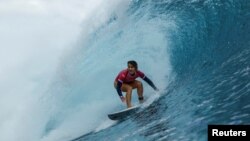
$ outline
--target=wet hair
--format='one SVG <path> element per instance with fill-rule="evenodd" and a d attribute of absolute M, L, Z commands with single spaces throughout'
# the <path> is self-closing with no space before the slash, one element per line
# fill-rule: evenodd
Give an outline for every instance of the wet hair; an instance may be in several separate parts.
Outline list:
<path fill-rule="evenodd" d="M 138 66 L 136 61 L 132 60 L 131 60 L 127 62 L 127 64 L 131 64 L 134 68 L 135 66 L 136 71 L 138 68 Z"/>

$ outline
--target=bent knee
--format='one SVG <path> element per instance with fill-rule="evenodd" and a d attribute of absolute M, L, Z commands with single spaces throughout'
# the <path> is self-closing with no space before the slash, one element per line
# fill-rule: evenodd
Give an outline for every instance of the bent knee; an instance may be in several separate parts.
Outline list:
<path fill-rule="evenodd" d="M 137 88 L 142 87 L 142 82 L 139 81 L 138 80 L 136 84 Z"/>
<path fill-rule="evenodd" d="M 132 92 L 133 88 L 134 87 L 124 84 L 126 85 L 122 85 L 122 91 L 125 92 Z"/>
<path fill-rule="evenodd" d="M 129 86 L 128 88 L 127 86 L 127 92 L 132 92 L 133 88 L 134 87 Z"/>

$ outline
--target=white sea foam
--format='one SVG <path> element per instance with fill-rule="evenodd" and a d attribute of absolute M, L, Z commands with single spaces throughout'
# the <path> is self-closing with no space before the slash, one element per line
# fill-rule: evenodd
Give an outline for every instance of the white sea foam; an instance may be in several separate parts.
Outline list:
<path fill-rule="evenodd" d="M 122 7 L 127 7 L 123 4 L 128 2 L 113 0 L 104 1 L 96 0 L 89 1 L 75 0 L 71 1 L 61 0 L 34 0 L 30 1 L 24 0 L 4 0 L 0 2 L 0 15 L 1 19 L 0 28 L 0 104 L 0 140 L 11 141 L 17 140 L 24 141 L 29 141 L 61 139 L 65 132 L 69 130 L 66 126 L 68 121 L 66 120 L 64 125 L 59 125 L 60 122 L 66 119 L 62 117 L 56 117 L 53 112 L 57 113 L 65 109 L 60 109 L 60 103 L 57 99 L 62 100 L 60 93 L 56 93 L 54 98 L 48 90 L 50 89 L 52 80 L 54 80 L 55 73 L 59 72 L 58 68 L 66 51 L 74 50 L 74 44 L 81 36 L 81 39 L 93 31 L 109 19 L 111 13 Z M 45 133 L 48 127 L 48 121 L 54 121 L 55 117 L 54 129 L 49 135 Z M 73 119 L 78 116 L 80 117 L 84 116 L 76 113 L 69 118 Z M 68 133 L 75 132 L 74 125 Z M 66 130 L 55 129 L 60 127 Z M 83 112 L 88 112 L 88 110 L 83 110 Z M 76 123 L 80 127 L 80 123 Z M 90 108 L 89 111 L 94 110 Z"/>

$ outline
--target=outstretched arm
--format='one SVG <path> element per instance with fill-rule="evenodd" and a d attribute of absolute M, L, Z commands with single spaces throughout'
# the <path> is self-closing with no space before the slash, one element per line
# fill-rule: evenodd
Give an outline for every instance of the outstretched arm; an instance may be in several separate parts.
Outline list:
<path fill-rule="evenodd" d="M 146 76 L 142 79 L 145 81 L 156 91 L 158 91 L 158 89 L 150 79 Z"/>

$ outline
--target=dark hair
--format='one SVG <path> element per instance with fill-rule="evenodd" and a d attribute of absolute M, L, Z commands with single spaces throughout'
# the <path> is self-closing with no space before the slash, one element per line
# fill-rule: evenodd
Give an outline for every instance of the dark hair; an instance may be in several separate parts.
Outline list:
<path fill-rule="evenodd" d="M 138 68 L 138 66 L 136 61 L 132 60 L 131 60 L 126 63 L 129 64 L 130 64 L 135 67 L 136 71 Z"/>

